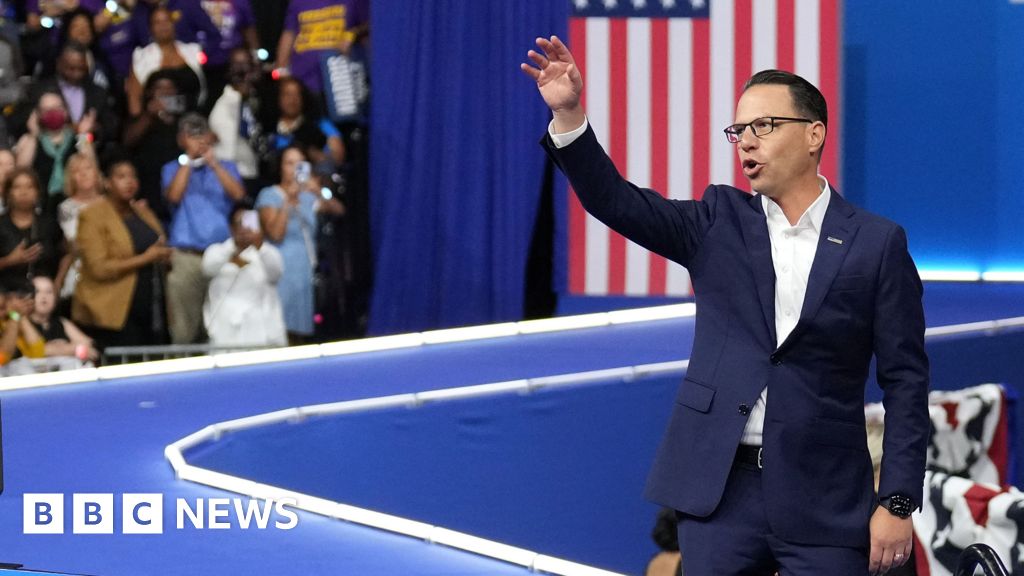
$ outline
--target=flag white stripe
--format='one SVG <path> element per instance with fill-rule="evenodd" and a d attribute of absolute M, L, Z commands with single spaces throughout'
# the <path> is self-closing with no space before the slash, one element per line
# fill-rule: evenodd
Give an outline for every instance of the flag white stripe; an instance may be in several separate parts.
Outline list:
<path fill-rule="evenodd" d="M 733 145 L 729 144 L 720 130 L 733 122 L 735 97 L 734 90 L 734 0 L 712 0 L 710 7 L 712 17 L 710 21 L 711 48 L 710 79 L 710 129 L 708 134 L 710 155 L 710 183 L 719 184 L 733 184 L 733 164 L 735 153 Z"/>
<path fill-rule="evenodd" d="M 586 24 L 587 29 L 586 58 L 586 86 L 588 119 L 603 147 L 607 150 L 610 130 L 610 73 L 609 66 L 610 44 L 610 21 L 606 18 L 588 18 Z M 585 294 L 603 295 L 608 293 L 609 263 L 609 229 L 592 216 L 588 214 L 586 218 L 586 247 Z"/>
<path fill-rule="evenodd" d="M 773 69 L 777 67 L 777 7 L 776 0 L 753 0 L 752 5 L 752 33 L 753 39 L 751 44 L 752 52 L 752 73 L 767 69 Z"/>
<path fill-rule="evenodd" d="M 819 40 L 820 8 L 819 0 L 796 0 L 795 4 L 794 25 L 794 61 L 795 73 L 803 77 L 812 84 L 818 87 L 820 75 L 820 44 Z"/>
<path fill-rule="evenodd" d="M 681 200 L 693 198 L 692 183 L 693 141 L 693 58 L 693 27 L 691 19 L 671 19 L 669 23 L 668 55 L 669 101 L 668 118 L 669 128 L 668 179 L 669 188 L 668 197 Z M 689 276 L 685 268 L 669 260 L 666 272 L 666 294 L 672 296 L 685 296 L 690 294 Z"/>
<path fill-rule="evenodd" d="M 627 116 L 627 179 L 641 187 L 651 187 L 651 33 L 650 20 L 646 18 L 628 18 L 627 23 L 627 58 L 629 65 L 627 72 L 628 109 Z M 627 239 L 625 251 L 625 294 L 630 295 L 645 295 L 649 293 L 650 252 Z"/>

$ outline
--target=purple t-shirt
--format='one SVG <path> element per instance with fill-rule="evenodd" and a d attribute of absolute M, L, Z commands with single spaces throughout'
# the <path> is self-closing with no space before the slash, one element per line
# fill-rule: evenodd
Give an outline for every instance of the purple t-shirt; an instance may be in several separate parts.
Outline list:
<path fill-rule="evenodd" d="M 255 19 L 253 15 L 249 0 L 201 0 L 200 4 L 211 22 L 219 30 L 221 41 L 217 43 L 210 43 L 203 46 L 207 55 L 209 63 L 215 65 L 227 64 L 231 50 L 244 45 L 243 30 L 255 26 Z"/>
<path fill-rule="evenodd" d="M 109 26 L 104 31 L 99 40 L 101 48 L 105 54 L 119 81 L 123 81 L 128 77 L 130 70 L 133 50 L 142 44 L 137 34 L 134 19 L 137 13 L 126 14 L 122 12 L 114 15 Z"/>
<path fill-rule="evenodd" d="M 105 0 L 80 0 L 79 5 L 83 8 L 94 14 L 102 10 Z M 28 0 L 25 4 L 26 13 L 42 14 L 40 7 L 40 0 Z M 61 18 L 56 18 L 53 26 L 50 30 L 50 40 L 56 45 L 59 38 L 59 30 L 62 22 Z"/>
<path fill-rule="evenodd" d="M 299 79 L 315 94 L 319 94 L 322 89 L 321 56 L 336 54 L 344 32 L 366 22 L 366 3 L 361 0 L 291 0 L 285 20 L 285 29 L 294 33 L 295 37 L 289 67 L 292 75 Z"/>

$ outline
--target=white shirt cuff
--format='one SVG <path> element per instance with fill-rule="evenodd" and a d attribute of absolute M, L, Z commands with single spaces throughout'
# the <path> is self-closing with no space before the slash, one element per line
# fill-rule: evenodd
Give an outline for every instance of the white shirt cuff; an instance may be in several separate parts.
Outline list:
<path fill-rule="evenodd" d="M 588 126 L 588 121 L 585 117 L 582 125 L 572 131 L 560 134 L 556 134 L 554 130 L 554 122 L 553 120 L 549 123 L 548 132 L 556 149 L 559 149 L 567 146 L 573 142 L 585 132 Z"/>

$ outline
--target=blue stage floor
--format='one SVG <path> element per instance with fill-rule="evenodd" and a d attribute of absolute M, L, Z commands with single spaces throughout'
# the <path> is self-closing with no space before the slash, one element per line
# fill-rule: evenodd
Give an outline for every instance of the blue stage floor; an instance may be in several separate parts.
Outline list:
<path fill-rule="evenodd" d="M 686 357 L 692 340 L 692 320 L 671 320 L 654 322 L 358 355 L 246 368 L 230 369 L 2 393 L 5 491 L 0 498 L 0 562 L 20 562 L 30 568 L 97 575 L 162 574 L 321 574 L 390 575 L 529 574 L 525 569 L 411 539 L 302 513 L 295 530 L 167 530 L 161 535 L 72 535 L 70 517 L 65 535 L 22 535 L 22 494 L 64 492 L 69 507 L 72 493 L 163 493 L 166 506 L 176 499 L 232 495 L 175 479 L 162 452 L 167 445 L 212 423 L 297 406 L 682 359 Z M 1024 315 L 1024 285 L 929 285 L 926 300 L 929 327 Z"/>

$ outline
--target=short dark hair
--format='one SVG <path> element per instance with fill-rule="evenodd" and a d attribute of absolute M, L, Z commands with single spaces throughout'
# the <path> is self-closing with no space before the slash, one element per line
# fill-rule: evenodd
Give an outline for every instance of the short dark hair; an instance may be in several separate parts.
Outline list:
<path fill-rule="evenodd" d="M 827 103 L 823 95 L 817 87 L 799 75 L 786 71 L 774 69 L 768 69 L 756 73 L 745 83 L 743 88 L 744 92 L 754 85 L 783 85 L 788 87 L 796 112 L 814 121 L 820 121 L 825 126 L 827 134 L 828 120 Z M 818 162 L 822 158 L 825 145 L 824 141 L 818 151 Z"/>
<path fill-rule="evenodd" d="M 743 86 L 743 92 L 756 85 L 783 85 L 787 86 L 797 112 L 806 116 L 810 119 L 816 121 L 820 121 L 828 128 L 828 113 L 826 100 L 818 88 L 802 77 L 787 71 L 772 69 L 759 71 L 751 77 Z"/>

